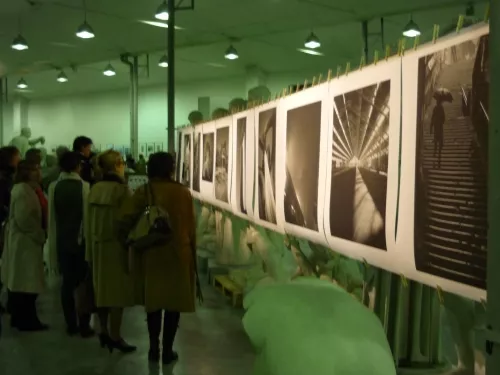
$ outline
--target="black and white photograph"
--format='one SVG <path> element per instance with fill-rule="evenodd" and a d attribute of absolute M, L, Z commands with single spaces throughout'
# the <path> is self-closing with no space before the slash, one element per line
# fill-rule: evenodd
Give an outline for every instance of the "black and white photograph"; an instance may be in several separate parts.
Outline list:
<path fill-rule="evenodd" d="M 319 156 L 321 125 L 321 101 L 287 111 L 286 128 L 286 174 L 284 198 L 284 210 L 286 222 L 316 231 L 318 231 L 318 198 Z"/>
<path fill-rule="evenodd" d="M 182 158 L 183 156 L 182 171 L 182 184 L 183 184 L 189 187 L 190 186 L 191 168 L 190 169 L 191 161 L 191 134 L 185 134 L 184 136 L 183 153 Z"/>
<path fill-rule="evenodd" d="M 203 135 L 203 157 L 202 176 L 202 180 L 209 182 L 213 182 L 214 174 L 214 133 L 212 132 Z"/>
<path fill-rule="evenodd" d="M 276 162 L 276 107 L 259 113 L 258 144 L 258 192 L 259 218 L 270 223 L 276 224 L 276 202 L 275 198 L 276 194 L 275 168 Z"/>
<path fill-rule="evenodd" d="M 229 160 L 228 162 L 229 154 L 228 152 L 229 148 L 229 127 L 218 128 L 216 135 L 216 151 L 215 188 L 215 195 L 217 199 L 227 203 L 229 202 L 229 196 L 228 192 L 229 186 L 228 182 L 229 174 L 228 167 L 229 169 Z"/>
<path fill-rule="evenodd" d="M 246 134 L 247 118 L 243 117 L 237 120 L 237 128 L 236 163 L 236 194 L 238 205 L 240 211 L 245 214 L 247 213 L 246 202 L 246 154 Z"/>
<path fill-rule="evenodd" d="M 194 153 L 193 160 L 193 190 L 197 192 L 200 192 L 200 159 L 201 143 L 200 141 L 201 137 L 201 133 L 198 133 L 194 135 L 193 153 Z"/>
<path fill-rule="evenodd" d="M 362 244 L 381 250 L 387 250 L 385 235 L 385 225 L 389 142 L 390 96 L 390 79 L 333 97 L 334 99 L 332 165 L 330 208 L 330 230 L 332 236 Z"/>
<path fill-rule="evenodd" d="M 417 131 L 415 190 L 415 228 L 414 235 L 416 268 L 420 271 L 480 288 L 486 288 L 488 167 L 489 87 L 490 76 L 488 35 L 484 35 L 419 58 L 418 65 Z"/>

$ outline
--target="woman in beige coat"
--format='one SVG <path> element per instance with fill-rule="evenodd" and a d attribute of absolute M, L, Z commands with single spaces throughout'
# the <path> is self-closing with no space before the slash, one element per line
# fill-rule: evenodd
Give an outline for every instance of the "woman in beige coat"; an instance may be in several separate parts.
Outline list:
<path fill-rule="evenodd" d="M 102 347 L 107 347 L 112 352 L 114 348 L 125 353 L 133 352 L 137 348 L 126 343 L 121 336 L 120 331 L 124 307 L 132 306 L 139 302 L 135 296 L 133 278 L 128 272 L 126 250 L 118 239 L 116 223 L 122 202 L 129 196 L 129 191 L 124 179 L 125 164 L 119 152 L 109 150 L 98 156 L 98 165 L 102 173 L 102 180 L 94 185 L 91 189 L 89 197 L 88 232 L 86 257 L 91 266 L 95 291 L 95 297 L 101 328 L 99 338 Z"/>
<path fill-rule="evenodd" d="M 132 197 L 126 200 L 123 207 L 119 228 L 122 239 L 126 243 L 130 232 L 148 204 L 148 198 L 147 189 L 153 192 L 153 200 L 152 205 L 158 206 L 168 213 L 173 236 L 172 240 L 167 244 L 155 246 L 141 251 L 137 250 L 134 255 L 140 257 L 137 267 L 142 274 L 144 299 L 147 315 L 147 319 L 150 342 L 149 358 L 150 362 L 158 362 L 160 358 L 160 335 L 163 312 L 163 348 L 162 359 L 164 364 L 169 364 L 178 358 L 177 353 L 173 351 L 173 345 L 181 312 L 195 312 L 195 251 L 196 245 L 195 232 L 196 228 L 193 203 L 190 192 L 187 188 L 171 179 L 174 169 L 174 158 L 168 153 L 160 152 L 150 156 L 147 169 L 149 180 L 148 184 L 137 189 Z"/>

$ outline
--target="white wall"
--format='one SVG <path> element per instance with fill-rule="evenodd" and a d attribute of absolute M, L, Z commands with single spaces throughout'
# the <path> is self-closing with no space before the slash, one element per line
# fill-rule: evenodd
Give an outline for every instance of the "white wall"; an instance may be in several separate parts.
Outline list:
<path fill-rule="evenodd" d="M 70 145 L 76 136 L 83 135 L 91 137 L 95 144 L 105 148 L 108 144 L 129 145 L 129 90 L 113 91 L 41 99 L 33 99 L 29 103 L 28 125 L 32 131 L 33 137 L 46 136 L 46 146 L 49 150 L 59 145 Z M 210 96 L 211 111 L 218 107 L 228 107 L 230 100 L 236 97 L 246 97 L 246 77 L 224 80 L 206 81 L 176 86 L 176 126 L 187 124 L 187 115 L 198 107 L 198 97 Z M 139 143 L 163 142 L 165 149 L 167 144 L 167 103 L 166 86 L 140 87 L 139 96 Z M 267 80 L 269 88 L 273 94 L 290 84 L 304 81 L 303 74 L 268 76 Z M 6 129 L 6 143 L 12 138 Z"/>

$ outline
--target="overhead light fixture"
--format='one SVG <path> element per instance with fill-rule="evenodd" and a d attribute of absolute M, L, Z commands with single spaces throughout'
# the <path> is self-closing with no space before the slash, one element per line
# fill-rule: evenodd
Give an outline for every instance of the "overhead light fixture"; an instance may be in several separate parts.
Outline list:
<path fill-rule="evenodd" d="M 405 27 L 402 34 L 407 37 L 412 38 L 414 38 L 420 35 L 421 35 L 420 29 L 419 29 L 418 25 L 414 22 L 412 18 L 410 18 L 410 20 L 406 26 Z"/>
<path fill-rule="evenodd" d="M 117 75 L 115 70 L 111 64 L 108 64 L 103 72 L 104 75 L 109 77 Z"/>
<path fill-rule="evenodd" d="M 14 49 L 20 51 L 25 50 L 29 48 L 25 38 L 20 34 L 13 40 L 11 47 Z"/>
<path fill-rule="evenodd" d="M 168 21 L 169 18 L 168 5 L 166 0 L 163 1 L 163 2 L 158 8 L 155 15 L 155 18 L 160 19 L 158 20 Z M 173 1 L 175 0 L 171 0 L 169 1 Z"/>
<path fill-rule="evenodd" d="M 168 28 L 168 24 L 165 22 L 154 21 L 144 20 L 139 20 L 138 22 L 149 25 L 164 28 Z M 185 29 L 183 27 L 175 26 L 174 28 L 177 30 L 181 30 Z"/>
<path fill-rule="evenodd" d="M 91 39 L 95 37 L 95 36 L 94 32 L 92 28 L 87 22 L 88 21 L 84 21 L 84 22 L 78 29 L 76 33 L 76 34 L 79 38 L 86 39 Z"/>
<path fill-rule="evenodd" d="M 25 89 L 29 87 L 28 86 L 25 80 L 23 79 L 25 78 L 21 78 L 18 82 L 17 84 L 17 88 L 21 89 Z"/>
<path fill-rule="evenodd" d="M 65 71 L 61 71 L 58 75 L 57 77 L 57 81 L 61 83 L 63 83 L 68 82 L 68 78 L 64 72 Z"/>
<path fill-rule="evenodd" d="M 317 36 L 312 32 L 311 33 L 306 40 L 304 44 L 305 47 L 311 49 L 315 49 L 320 47 L 321 45 Z"/>
<path fill-rule="evenodd" d="M 321 52 L 316 50 L 309 49 L 299 48 L 297 50 L 300 52 L 311 55 L 319 56 L 323 56 L 325 55 Z"/>
<path fill-rule="evenodd" d="M 158 64 L 160 67 L 167 68 L 168 66 L 168 58 L 166 54 L 164 55 L 163 55 L 161 59 L 160 59 Z"/>
<path fill-rule="evenodd" d="M 237 51 L 231 44 L 227 50 L 226 50 L 225 54 L 225 58 L 229 60 L 234 60 L 239 58 L 239 56 Z"/>

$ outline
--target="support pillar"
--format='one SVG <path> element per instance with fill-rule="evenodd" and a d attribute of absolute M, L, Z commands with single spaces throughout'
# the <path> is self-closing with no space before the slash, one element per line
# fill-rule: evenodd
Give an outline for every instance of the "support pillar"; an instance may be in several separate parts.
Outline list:
<path fill-rule="evenodd" d="M 487 267 L 487 342 L 486 375 L 500 375 L 500 273 L 498 269 L 500 265 L 500 233 L 497 229 L 500 219 L 500 108 L 497 104 L 500 99 L 500 47 L 500 2 L 495 0 L 490 2 L 490 26 L 489 49 L 490 59 L 489 68 L 490 80 L 489 111 L 490 115 L 489 134 L 489 156 L 488 217 L 489 221 L 488 240 Z"/>
<path fill-rule="evenodd" d="M 13 136 L 19 135 L 22 128 L 28 128 L 28 113 L 29 103 L 28 99 L 23 97 L 19 96 L 15 98 L 13 105 Z"/>
<path fill-rule="evenodd" d="M 5 102 L 4 95 L 4 79 L 0 77 L 0 146 L 4 146 L 4 133 L 5 135 L 4 128 L 4 100 Z"/>
<path fill-rule="evenodd" d="M 168 69 L 167 96 L 168 118 L 168 152 L 175 155 L 175 1 L 168 1 L 168 10 L 169 14 L 167 34 L 167 49 Z"/>
<path fill-rule="evenodd" d="M 132 61 L 132 66 L 130 71 L 131 87 L 131 98 L 130 103 L 131 107 L 130 111 L 131 115 L 130 122 L 130 141 L 131 153 L 134 158 L 138 158 L 139 153 L 138 138 L 138 126 L 139 128 L 138 119 L 138 113 L 139 107 L 138 98 L 139 94 L 138 75 L 138 56 L 133 56 Z"/>

